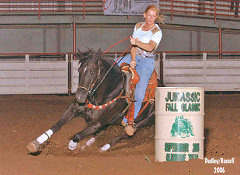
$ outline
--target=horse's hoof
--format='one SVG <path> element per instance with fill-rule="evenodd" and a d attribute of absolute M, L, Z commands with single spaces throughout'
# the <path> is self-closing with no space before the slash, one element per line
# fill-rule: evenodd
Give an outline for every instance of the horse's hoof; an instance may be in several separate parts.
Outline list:
<path fill-rule="evenodd" d="M 27 151 L 31 153 L 33 153 L 37 152 L 40 146 L 40 145 L 37 141 L 33 141 L 29 143 L 26 147 Z"/>
<path fill-rule="evenodd" d="M 81 151 L 85 151 L 87 147 L 86 145 L 82 145 L 81 147 Z"/>
<path fill-rule="evenodd" d="M 71 140 L 68 145 L 69 150 L 73 151 L 74 150 L 76 149 L 78 142 L 73 142 L 75 141 Z"/>
<path fill-rule="evenodd" d="M 109 150 L 111 146 L 108 144 L 104 145 L 104 146 L 100 148 L 100 152 L 104 152 L 108 150 L 108 148 Z"/>
<path fill-rule="evenodd" d="M 93 137 L 86 142 L 86 146 L 88 146 L 88 147 L 92 145 L 95 141 L 95 138 Z"/>

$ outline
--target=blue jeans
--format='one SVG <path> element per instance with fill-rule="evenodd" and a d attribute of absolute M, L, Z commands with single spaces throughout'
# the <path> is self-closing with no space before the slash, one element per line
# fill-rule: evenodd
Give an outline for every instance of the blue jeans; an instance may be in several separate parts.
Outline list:
<path fill-rule="evenodd" d="M 141 56 L 136 56 L 136 66 L 135 68 L 138 74 L 140 79 L 136 86 L 135 93 L 135 101 L 136 99 L 135 106 L 134 115 L 134 119 L 136 118 L 141 108 L 142 102 L 144 100 L 145 94 L 150 78 L 155 67 L 155 58 L 145 58 Z M 117 63 L 119 67 L 122 63 L 125 63 L 130 64 L 131 60 L 131 56 L 132 55 L 128 54 L 119 62 Z M 127 120 L 128 119 L 124 118 L 124 121 L 127 122 Z"/>

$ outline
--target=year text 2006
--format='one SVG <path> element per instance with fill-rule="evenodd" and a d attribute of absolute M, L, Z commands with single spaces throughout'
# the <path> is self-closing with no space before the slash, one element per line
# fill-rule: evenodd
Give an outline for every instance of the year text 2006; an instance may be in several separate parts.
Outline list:
<path fill-rule="evenodd" d="M 224 167 L 214 167 L 214 173 L 218 174 L 223 173 L 221 174 L 225 173 L 225 171 Z"/>

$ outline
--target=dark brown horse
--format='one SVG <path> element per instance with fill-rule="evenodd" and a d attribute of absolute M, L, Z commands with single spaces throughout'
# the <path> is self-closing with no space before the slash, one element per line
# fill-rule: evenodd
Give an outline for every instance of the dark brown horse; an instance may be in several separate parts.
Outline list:
<path fill-rule="evenodd" d="M 94 135 L 106 125 L 111 125 L 122 120 L 127 108 L 128 104 L 124 98 L 120 98 L 125 94 L 124 85 L 124 76 L 120 69 L 117 65 L 113 66 L 113 61 L 106 59 L 101 51 L 96 52 L 92 50 L 89 50 L 85 52 L 80 52 L 76 55 L 79 59 L 79 83 L 75 98 L 74 100 L 64 112 L 60 120 L 44 133 L 35 140 L 31 142 L 27 145 L 27 150 L 31 153 L 38 152 L 40 145 L 44 143 L 52 134 L 56 132 L 66 123 L 75 117 L 79 116 L 84 118 L 88 124 L 86 128 L 74 135 L 69 143 L 68 147 L 71 151 L 75 149 L 79 141 L 88 136 L 93 134 L 93 137 L 87 141 L 83 148 L 91 145 L 95 140 Z M 146 125 L 147 125 L 154 120 L 154 104 L 150 104 L 142 114 L 135 120 L 137 129 Z M 101 148 L 101 151 L 106 151 L 112 146 L 116 144 L 121 140 L 129 137 L 123 132 L 122 134 L 112 140 Z"/>

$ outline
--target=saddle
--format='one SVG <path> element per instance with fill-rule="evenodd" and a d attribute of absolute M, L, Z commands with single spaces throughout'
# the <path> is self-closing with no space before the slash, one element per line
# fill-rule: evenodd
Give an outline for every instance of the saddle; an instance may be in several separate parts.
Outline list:
<path fill-rule="evenodd" d="M 127 98 L 126 98 L 128 103 L 131 103 L 129 108 L 127 113 L 125 117 L 127 118 L 128 122 L 128 124 L 133 124 L 134 122 L 134 103 L 131 102 L 135 102 L 134 98 L 136 85 L 140 79 L 139 76 L 134 68 L 132 68 L 129 64 L 125 63 L 122 63 L 121 67 L 120 65 L 121 70 L 126 76 L 128 78 L 126 82 L 124 82 L 128 85 L 125 85 L 126 94 Z M 155 70 L 154 70 L 149 81 L 148 86 L 146 90 L 145 95 L 143 102 L 146 102 L 144 106 L 143 105 L 137 117 L 140 116 L 140 115 L 148 105 L 149 103 L 153 103 L 155 96 L 155 89 L 157 86 L 157 74 Z M 130 77 L 129 75 L 130 72 Z"/>

